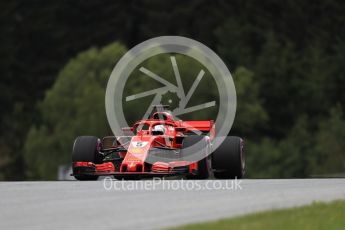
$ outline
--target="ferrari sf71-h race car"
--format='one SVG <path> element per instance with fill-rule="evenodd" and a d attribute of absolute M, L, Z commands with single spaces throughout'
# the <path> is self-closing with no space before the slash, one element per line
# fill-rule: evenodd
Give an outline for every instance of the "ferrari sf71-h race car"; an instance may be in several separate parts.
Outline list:
<path fill-rule="evenodd" d="M 218 179 L 242 178 L 245 170 L 244 149 L 244 142 L 240 137 L 230 136 L 226 137 L 220 146 L 214 150 L 212 148 L 212 139 L 215 138 L 215 126 L 213 120 L 193 121 L 187 121 L 175 120 L 169 111 L 165 110 L 153 112 L 149 119 L 137 121 L 131 128 L 123 128 L 124 131 L 129 130 L 135 136 L 108 136 L 101 139 L 93 136 L 83 136 L 77 137 L 74 143 L 72 159 L 73 176 L 78 180 L 96 180 L 100 176 L 113 176 L 117 179 L 138 179 L 146 177 L 182 176 L 189 179 L 206 179 L 213 176 Z M 201 154 L 195 157 L 195 153 Z"/>

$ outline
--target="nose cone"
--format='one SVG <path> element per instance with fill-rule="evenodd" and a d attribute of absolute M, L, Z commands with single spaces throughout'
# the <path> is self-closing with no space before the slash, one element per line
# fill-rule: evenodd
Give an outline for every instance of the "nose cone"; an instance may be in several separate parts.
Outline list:
<path fill-rule="evenodd" d="M 130 163 L 122 164 L 121 169 L 120 171 L 123 172 L 143 172 L 144 170 L 143 163 L 139 162 L 128 162 Z"/>
<path fill-rule="evenodd" d="M 128 164 L 127 167 L 127 171 L 130 172 L 135 172 L 137 167 L 137 163 L 133 162 L 132 162 Z"/>

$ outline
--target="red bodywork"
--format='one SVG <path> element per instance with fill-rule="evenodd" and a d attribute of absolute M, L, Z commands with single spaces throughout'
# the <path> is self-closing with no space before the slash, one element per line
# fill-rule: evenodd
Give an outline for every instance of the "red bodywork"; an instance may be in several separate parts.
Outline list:
<path fill-rule="evenodd" d="M 105 137 L 100 144 L 100 154 L 105 155 L 115 151 L 118 159 L 110 159 L 104 158 L 104 163 L 97 164 L 90 162 L 73 162 L 73 175 L 105 175 L 124 176 L 128 175 L 149 176 L 162 176 L 169 175 L 192 174 L 197 173 L 198 167 L 197 162 L 192 162 L 180 160 L 175 161 L 163 162 L 158 161 L 149 163 L 146 161 L 152 149 L 177 150 L 182 149 L 183 138 L 192 132 L 200 135 L 207 133 L 209 144 L 215 135 L 214 120 L 196 121 L 188 121 L 174 120 L 172 115 L 168 112 L 155 112 L 150 119 L 138 121 L 130 128 L 124 128 L 124 130 L 130 130 L 137 134 L 133 136 L 116 137 Z M 165 129 L 164 133 L 157 134 L 153 132 L 153 128 L 157 125 L 163 125 Z M 105 138 L 114 138 L 112 144 L 105 146 Z M 121 138 L 130 140 L 125 143 L 121 144 Z"/>

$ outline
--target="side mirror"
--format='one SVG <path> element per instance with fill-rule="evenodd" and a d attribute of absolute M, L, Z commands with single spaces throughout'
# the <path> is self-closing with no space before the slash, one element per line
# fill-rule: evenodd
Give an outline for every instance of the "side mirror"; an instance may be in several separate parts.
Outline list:
<path fill-rule="evenodd" d="M 186 130 L 186 128 L 184 127 L 175 127 L 175 130 L 178 132 L 185 132 Z"/>

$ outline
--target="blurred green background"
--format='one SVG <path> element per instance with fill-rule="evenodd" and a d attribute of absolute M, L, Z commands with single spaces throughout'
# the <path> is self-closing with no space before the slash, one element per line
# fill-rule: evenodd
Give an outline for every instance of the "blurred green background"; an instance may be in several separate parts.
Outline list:
<path fill-rule="evenodd" d="M 184 36 L 200 41 L 214 50 L 224 61 L 232 73 L 235 82 L 238 98 L 238 107 L 233 129 L 229 134 L 243 136 L 247 144 L 247 178 L 281 178 L 341 175 L 345 173 L 345 89 L 345 2 L 341 0 L 289 0 L 285 1 L 213 0 L 176 0 L 172 1 L 142 0 L 97 1 L 69 0 L 50 1 L 38 0 L 2 0 L 0 4 L 0 120 L 0 180 L 33 180 L 56 179 L 58 165 L 69 164 L 74 137 L 81 135 L 91 135 L 102 136 L 111 134 L 105 115 L 104 100 L 106 83 L 115 64 L 128 49 L 147 39 L 164 35 L 175 35 Z M 145 64 L 159 68 L 163 72 L 169 68 L 169 63 L 158 59 Z M 190 68 L 185 67 L 182 72 L 192 77 L 197 77 Z M 134 83 L 137 92 L 146 85 Z"/>

